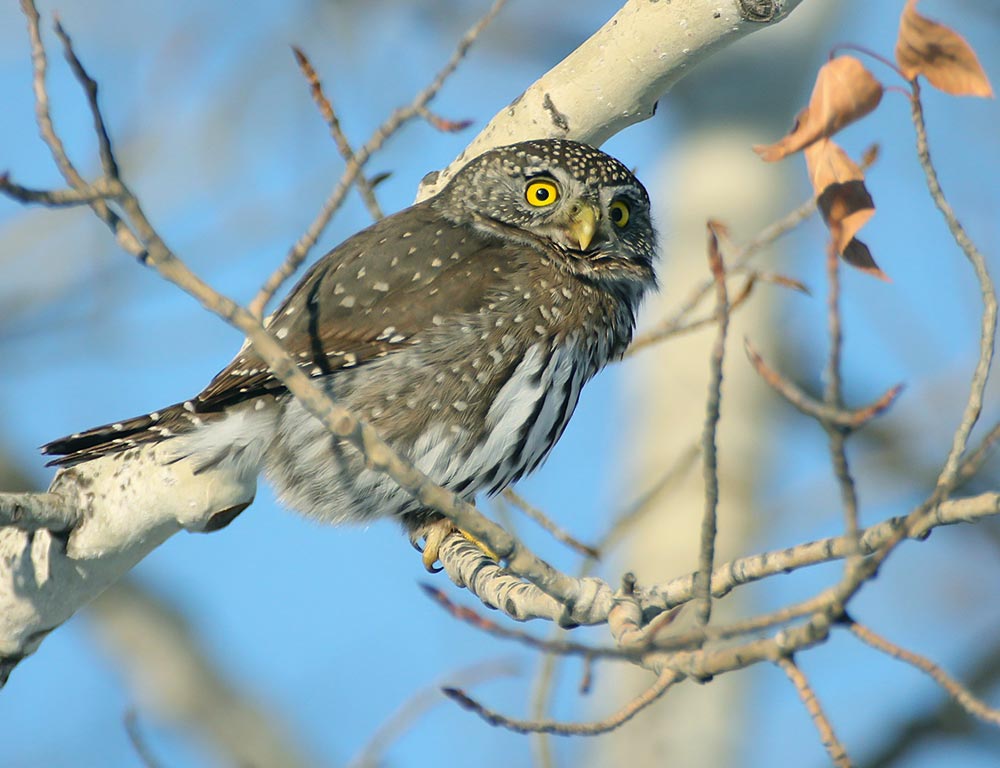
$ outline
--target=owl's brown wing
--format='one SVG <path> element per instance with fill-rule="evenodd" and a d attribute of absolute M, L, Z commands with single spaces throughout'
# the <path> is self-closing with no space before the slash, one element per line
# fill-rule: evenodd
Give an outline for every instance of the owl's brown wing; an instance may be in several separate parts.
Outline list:
<path fill-rule="evenodd" d="M 511 253 L 502 241 L 477 232 L 473 227 L 449 222 L 427 203 L 416 205 L 374 224 L 329 252 L 308 271 L 275 312 L 269 327 L 300 367 L 311 376 L 324 376 L 338 370 L 359 366 L 417 342 L 422 331 L 442 323 L 450 316 L 478 311 L 490 290 L 513 268 Z M 214 378 L 193 403 L 199 412 L 213 411 L 253 397 L 285 390 L 252 348 L 246 348 Z"/>
<path fill-rule="evenodd" d="M 428 201 L 381 220 L 330 251 L 308 271 L 277 310 L 269 326 L 295 360 L 312 377 L 362 365 L 419 341 L 421 332 L 458 315 L 477 312 L 488 299 L 491 288 L 509 274 L 519 249 L 466 226 L 447 221 Z M 48 464 L 66 466 L 186 432 L 206 418 L 214 418 L 230 406 L 259 396 L 284 392 L 284 388 L 252 348 L 246 348 L 196 398 L 143 415 L 57 439 L 42 447 L 43 454 L 59 456 Z"/>

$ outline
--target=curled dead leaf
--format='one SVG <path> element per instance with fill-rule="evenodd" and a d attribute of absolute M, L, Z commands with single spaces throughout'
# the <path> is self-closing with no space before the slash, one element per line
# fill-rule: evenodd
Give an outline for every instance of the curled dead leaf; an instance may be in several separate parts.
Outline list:
<path fill-rule="evenodd" d="M 804 152 L 818 207 L 823 219 L 830 230 L 836 252 L 843 254 L 859 230 L 871 219 L 875 211 L 874 203 L 864 183 L 864 175 L 861 169 L 834 141 L 824 138 L 807 147 Z"/>
<path fill-rule="evenodd" d="M 845 126 L 859 119 L 876 108 L 883 94 L 883 87 L 856 57 L 840 56 L 828 62 L 819 70 L 808 106 L 798 113 L 792 130 L 776 143 L 769 145 L 757 145 L 752 148 L 766 161 L 772 162 L 803 149 L 819 139 L 831 136 Z"/>
<path fill-rule="evenodd" d="M 846 263 L 886 282 L 891 282 L 891 278 L 879 267 L 872 256 L 869 248 L 857 238 L 853 238 L 842 252 L 842 257 Z"/>
<path fill-rule="evenodd" d="M 918 14 L 916 10 L 917 0 L 908 0 L 901 16 L 899 31 L 895 51 L 896 60 L 905 77 L 913 81 L 918 75 L 923 75 L 936 88 L 952 95 L 969 95 L 989 98 L 993 96 L 992 87 L 973 50 L 963 37 L 950 28 Z"/>

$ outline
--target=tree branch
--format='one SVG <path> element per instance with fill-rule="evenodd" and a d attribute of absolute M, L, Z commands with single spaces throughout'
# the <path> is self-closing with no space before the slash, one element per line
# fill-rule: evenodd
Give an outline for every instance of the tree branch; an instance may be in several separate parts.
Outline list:
<path fill-rule="evenodd" d="M 365 162 L 400 125 L 421 114 L 503 2 L 496 2 L 486 17 L 463 38 L 451 60 L 411 104 L 396 111 L 356 153 L 318 217 L 254 300 L 249 313 L 201 281 L 176 257 L 147 218 L 138 199 L 121 180 L 112 144 L 99 108 L 94 80 L 84 70 L 65 31 L 59 32 L 73 72 L 85 90 L 98 137 L 104 180 L 114 191 L 127 223 L 99 195 L 87 202 L 127 252 L 194 296 L 201 304 L 243 331 L 276 376 L 333 432 L 360 448 L 376 471 L 384 471 L 427 506 L 437 509 L 499 554 L 518 578 L 503 575 L 494 594 L 528 599 L 524 615 L 544 615 L 568 626 L 597 614 L 592 605 L 611 596 L 597 581 L 578 581 L 556 571 L 467 504 L 437 486 L 389 448 L 372 429 L 335 404 L 305 376 L 257 320 L 270 297 L 302 261 Z M 51 489 L 68 510 L 64 520 L 83 518 L 65 542 L 43 530 L 29 539 L 26 532 L 7 529 L 0 540 L 0 552 L 17 564 L 0 585 L 0 654 L 7 668 L 37 648 L 40 639 L 177 530 L 207 530 L 217 516 L 241 509 L 253 499 L 253 485 L 213 489 L 196 508 L 188 508 L 175 498 L 133 497 L 123 493 L 112 459 L 100 459 L 58 473 Z M 762 26 L 740 15 L 741 3 L 727 3 L 719 11 L 692 0 L 656 5 L 632 0 L 575 54 L 533 86 L 518 104 L 498 115 L 452 168 L 491 146 L 540 133 L 533 116 L 544 114 L 549 133 L 598 143 L 625 126 L 650 115 L 654 101 L 698 59 Z M 86 182 L 71 163 L 51 121 L 46 81 L 47 61 L 39 29 L 39 17 L 32 0 L 22 0 L 31 42 L 38 127 L 61 172 L 82 200 L 96 187 Z M 147 467 L 133 479 L 146 488 L 204 488 L 206 479 L 179 475 L 176 469 L 156 465 L 154 452 Z M 594 88 L 607 80 L 617 62 L 636 70 L 626 89 L 610 88 L 601 99 L 593 100 Z M 13 585 L 13 573 L 25 568 L 37 575 L 36 591 Z M 93 495 L 82 492 L 81 483 L 96 484 L 104 494 L 98 507 Z M 602 63 L 571 74 L 598 50 Z M 786 16 L 802 0 L 788 0 L 773 20 Z M 433 185 L 424 185 L 420 194 L 429 195 Z"/>

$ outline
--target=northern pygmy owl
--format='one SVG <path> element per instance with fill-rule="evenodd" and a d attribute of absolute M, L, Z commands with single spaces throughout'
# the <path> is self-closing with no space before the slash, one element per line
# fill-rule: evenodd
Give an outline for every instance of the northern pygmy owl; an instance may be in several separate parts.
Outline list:
<path fill-rule="evenodd" d="M 311 267 L 268 321 L 268 327 L 308 375 L 321 381 L 332 397 L 374 426 L 384 439 L 436 482 L 469 500 L 482 490 L 493 494 L 539 466 L 561 435 L 577 403 L 582 386 L 605 364 L 620 357 L 631 340 L 639 300 L 655 283 L 653 268 L 655 240 L 645 188 L 623 164 L 591 146 L 564 140 L 536 140 L 493 149 L 467 163 L 439 194 L 379 221 L 334 248 Z M 46 444 L 42 452 L 59 456 L 51 463 L 66 466 L 161 444 L 163 460 L 190 462 L 195 473 L 222 472 L 252 484 L 262 471 L 289 508 L 335 523 L 393 516 L 414 533 L 436 517 L 385 475 L 368 469 L 354 447 L 330 434 L 285 389 L 251 347 L 245 347 L 198 396 L 149 414 L 82 432 Z"/>

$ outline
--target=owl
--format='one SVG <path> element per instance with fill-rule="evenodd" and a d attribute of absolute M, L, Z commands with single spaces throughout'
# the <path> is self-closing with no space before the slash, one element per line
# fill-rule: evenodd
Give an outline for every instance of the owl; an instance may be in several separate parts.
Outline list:
<path fill-rule="evenodd" d="M 495 493 L 539 467 L 564 431 L 585 383 L 607 363 L 619 359 L 630 342 L 640 301 L 654 285 L 655 237 L 646 189 L 622 163 L 593 147 L 566 140 L 550 139 L 523 142 L 490 150 L 465 165 L 437 195 L 381 220 L 335 247 L 308 270 L 266 324 L 301 368 L 339 402 L 373 426 L 390 445 L 441 486 L 470 501 L 480 492 Z M 253 487 L 263 473 L 289 508 L 327 522 L 364 522 L 385 517 L 398 519 L 414 539 L 426 536 L 425 565 L 434 563 L 440 518 L 382 474 L 368 468 L 354 446 L 334 436 L 299 404 L 251 347 L 246 346 L 196 397 L 141 416 L 70 435 L 42 447 L 63 470 L 114 454 L 124 464 L 157 446 L 157 461 L 184 462 L 194 475 L 209 473 Z"/>

